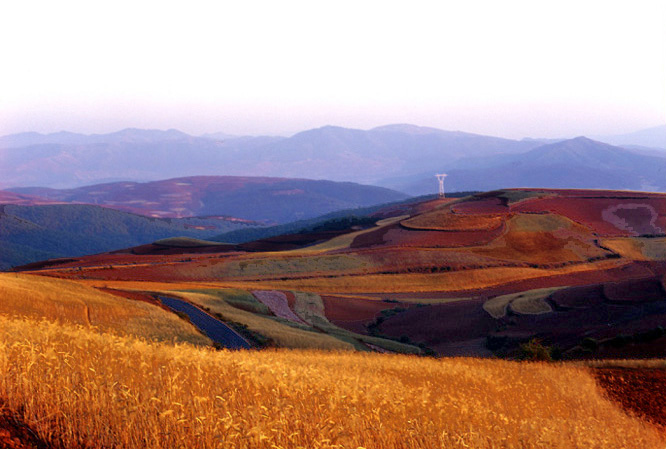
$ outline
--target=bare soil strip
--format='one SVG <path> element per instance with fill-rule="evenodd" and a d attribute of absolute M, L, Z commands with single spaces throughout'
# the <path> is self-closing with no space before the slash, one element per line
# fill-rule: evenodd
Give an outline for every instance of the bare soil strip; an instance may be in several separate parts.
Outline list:
<path fill-rule="evenodd" d="M 666 369 L 634 368 L 614 368 L 594 368 L 593 373 L 598 382 L 608 394 L 609 398 L 618 403 L 626 410 L 638 415 L 666 431 Z"/>
<path fill-rule="evenodd" d="M 45 442 L 38 438 L 36 434 L 24 423 L 16 416 L 7 410 L 0 403 L 0 448 L 17 449 L 48 449 L 49 447 Z"/>

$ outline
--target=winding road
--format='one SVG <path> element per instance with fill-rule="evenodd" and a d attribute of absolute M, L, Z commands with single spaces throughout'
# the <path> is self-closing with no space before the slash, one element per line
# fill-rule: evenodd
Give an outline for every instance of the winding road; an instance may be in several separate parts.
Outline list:
<path fill-rule="evenodd" d="M 250 349 L 251 345 L 241 336 L 224 323 L 208 314 L 197 307 L 185 301 L 168 296 L 158 295 L 159 300 L 173 311 L 185 313 L 196 327 L 206 334 L 210 339 L 224 347 L 230 349 Z"/>

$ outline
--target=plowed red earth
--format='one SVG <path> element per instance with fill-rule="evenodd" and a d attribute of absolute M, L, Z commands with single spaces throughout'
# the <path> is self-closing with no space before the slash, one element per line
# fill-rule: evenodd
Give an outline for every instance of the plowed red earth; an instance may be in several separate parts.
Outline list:
<path fill-rule="evenodd" d="M 397 224 L 359 235 L 356 237 L 350 246 L 352 248 L 361 248 L 381 245 L 401 247 L 451 248 L 481 245 L 485 245 L 501 235 L 504 230 L 504 225 L 493 230 L 483 231 L 431 231 L 407 230 Z"/>
<path fill-rule="evenodd" d="M 596 368 L 593 372 L 597 380 L 607 393 L 610 398 L 618 403 L 624 408 L 634 413 L 666 430 L 666 369 L 639 369 L 617 368 Z"/>
<path fill-rule="evenodd" d="M 445 298 L 491 297 L 535 289 L 562 286 L 580 286 L 610 282 L 617 282 L 629 279 L 638 279 L 656 276 L 664 276 L 666 272 L 666 262 L 633 262 L 620 265 L 614 268 L 541 277 L 511 282 L 486 288 L 439 292 L 435 291 L 429 292 L 419 292 L 419 297 L 432 299 Z M 399 293 L 382 293 L 379 297 L 400 300 L 404 298 L 414 297 L 414 293 L 409 292 Z M 374 296 L 374 292 L 362 292 L 361 294 Z"/>
<path fill-rule="evenodd" d="M 467 201 L 453 205 L 451 209 L 454 213 L 467 214 L 506 214 L 510 212 L 509 207 L 505 206 L 502 200 L 496 197 L 489 197 L 481 200 Z"/>
<path fill-rule="evenodd" d="M 36 436 L 32 430 L 19 420 L 12 414 L 0 407 L 0 448 L 15 449 L 46 449 L 50 446 Z"/>
<path fill-rule="evenodd" d="M 322 296 L 326 317 L 334 324 L 345 329 L 355 332 L 366 334 L 367 332 L 366 324 L 372 322 L 381 311 L 398 307 L 405 307 L 409 305 L 398 303 L 393 303 L 376 300 L 371 300 L 360 298 L 356 298 L 329 296 Z"/>
<path fill-rule="evenodd" d="M 666 200 L 663 196 L 659 197 L 644 196 L 633 198 L 611 198 L 605 197 L 592 199 L 580 197 L 564 197 L 546 198 L 517 204 L 511 211 L 518 212 L 530 212 L 541 213 L 547 211 L 565 216 L 588 227 L 595 232 L 604 236 L 629 236 L 641 234 L 660 233 L 666 230 Z M 641 219 L 641 223 L 636 224 L 637 228 L 633 230 L 629 229 L 623 229 L 604 219 L 603 212 L 616 207 L 624 208 L 637 206 L 641 206 L 636 209 L 621 209 L 613 213 L 625 221 L 633 216 Z M 650 209 L 658 214 L 649 230 L 645 227 L 645 223 L 650 223 L 650 217 L 637 216 L 637 212 L 644 212 L 649 213 Z M 633 223 L 627 223 L 628 227 Z"/>

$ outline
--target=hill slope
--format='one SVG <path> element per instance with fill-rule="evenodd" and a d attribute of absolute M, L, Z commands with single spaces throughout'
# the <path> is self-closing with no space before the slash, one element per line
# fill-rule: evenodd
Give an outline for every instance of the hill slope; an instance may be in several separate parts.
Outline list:
<path fill-rule="evenodd" d="M 247 224 L 212 218 L 208 219 L 163 219 L 149 218 L 97 206 L 83 205 L 60 205 L 29 206 L 0 205 L 0 270 L 49 258 L 72 257 L 114 250 L 121 247 L 134 246 L 164 238 L 178 236 L 186 236 L 204 238 L 218 234 L 225 230 L 239 229 Z"/>
<path fill-rule="evenodd" d="M 15 188 L 14 192 L 36 196 L 54 201 L 96 204 L 148 216 L 166 217 L 213 216 L 221 215 L 249 220 L 259 220 L 282 223 L 314 217 L 337 210 L 374 205 L 408 198 L 405 194 L 379 187 L 320 180 L 250 177 L 208 176 L 198 176 L 143 183 L 125 182 L 102 184 L 64 190 L 41 188 Z"/>
<path fill-rule="evenodd" d="M 552 353 L 569 358 L 647 356 L 663 353 L 666 337 L 661 326 L 666 318 L 666 195 L 640 192 L 538 189 L 494 191 L 458 199 L 442 198 L 414 204 L 396 205 L 349 222 L 349 229 L 338 229 L 336 222 L 298 234 L 221 247 L 148 246 L 51 264 L 47 274 L 85 280 L 96 285 L 116 282 L 119 288 L 198 291 L 181 295 L 213 309 L 276 342 L 274 321 L 282 317 L 302 330 L 304 325 L 361 348 L 387 348 L 386 343 L 394 340 L 443 355 L 520 356 L 523 344 L 535 338 L 559 350 Z M 218 290 L 231 287 L 242 290 L 267 306 L 261 309 Z"/>

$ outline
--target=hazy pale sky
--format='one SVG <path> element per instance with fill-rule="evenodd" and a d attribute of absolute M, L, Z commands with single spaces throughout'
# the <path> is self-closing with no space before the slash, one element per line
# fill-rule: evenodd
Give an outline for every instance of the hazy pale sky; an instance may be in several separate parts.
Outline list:
<path fill-rule="evenodd" d="M 111 132 L 128 127 L 177 129 L 194 134 L 221 131 L 234 134 L 288 134 L 329 124 L 363 129 L 390 123 L 405 123 L 509 137 L 554 137 L 621 133 L 666 123 L 666 4 L 663 0 L 455 1 L 164 1 L 25 1 L 3 2 L 0 11 L 0 135 L 25 131 L 53 132 L 64 130 L 87 133 Z"/>

